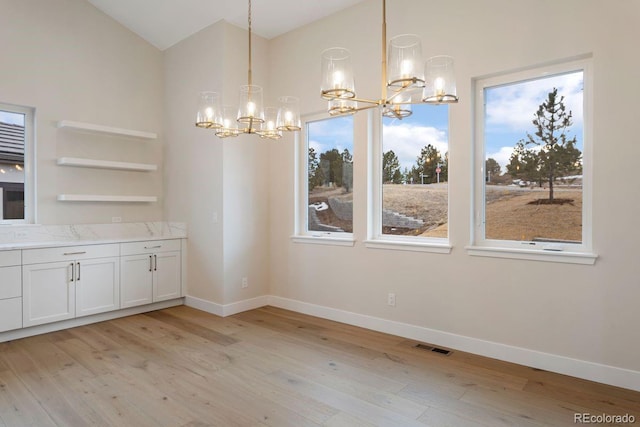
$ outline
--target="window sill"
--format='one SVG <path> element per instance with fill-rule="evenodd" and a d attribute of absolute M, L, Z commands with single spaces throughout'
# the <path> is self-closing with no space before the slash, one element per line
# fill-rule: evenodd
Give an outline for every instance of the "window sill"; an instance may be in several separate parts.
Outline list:
<path fill-rule="evenodd" d="M 474 256 L 515 259 L 564 263 L 573 264 L 594 265 L 598 255 L 591 253 L 556 251 L 532 250 L 523 249 L 505 248 L 477 246 L 466 246 L 467 254 Z"/>
<path fill-rule="evenodd" d="M 367 240 L 364 243 L 367 248 L 375 249 L 396 250 L 406 251 L 425 252 L 445 254 L 451 254 L 452 246 L 447 243 L 426 242 L 410 240 L 403 241 L 398 239 L 391 240 L 379 239 Z"/>
<path fill-rule="evenodd" d="M 346 246 L 353 247 L 355 244 L 355 240 L 351 237 L 338 237 L 331 235 L 320 234 L 318 235 L 299 235 L 291 236 L 291 240 L 295 243 L 314 244 L 324 245 L 341 246 Z"/>

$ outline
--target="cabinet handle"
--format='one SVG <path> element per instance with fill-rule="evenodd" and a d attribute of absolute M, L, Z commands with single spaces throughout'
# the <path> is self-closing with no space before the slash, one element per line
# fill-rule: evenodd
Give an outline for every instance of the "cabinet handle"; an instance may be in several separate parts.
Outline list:
<path fill-rule="evenodd" d="M 157 271 L 157 255 L 154 255 L 154 271 Z"/>
<path fill-rule="evenodd" d="M 77 262 L 77 269 L 78 267 L 77 277 L 76 281 L 80 281 L 81 277 L 80 270 L 81 272 L 81 266 L 80 262 Z"/>
<path fill-rule="evenodd" d="M 157 249 L 162 247 L 162 245 L 159 245 L 155 246 L 145 246 L 144 249 Z"/>
<path fill-rule="evenodd" d="M 70 263 L 71 271 L 71 275 L 70 282 L 74 282 L 75 280 L 75 265 L 74 263 Z"/>
<path fill-rule="evenodd" d="M 77 252 L 69 252 L 63 254 L 66 256 L 75 255 L 79 255 L 86 254 L 86 251 L 81 251 Z"/>
<path fill-rule="evenodd" d="M 152 255 L 149 255 L 150 262 L 149 265 L 149 272 L 151 272 L 153 267 L 153 259 Z"/>

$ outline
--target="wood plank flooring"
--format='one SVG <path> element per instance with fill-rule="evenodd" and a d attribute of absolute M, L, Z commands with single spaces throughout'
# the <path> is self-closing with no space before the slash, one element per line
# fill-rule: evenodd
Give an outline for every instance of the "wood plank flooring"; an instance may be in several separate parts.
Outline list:
<path fill-rule="evenodd" d="M 182 306 L 0 344 L 0 426 L 168 426 L 191 427 L 220 426 L 432 426 L 436 427 L 499 426 L 574 426 L 574 413 L 633 415 L 640 426 L 640 393 L 629 391 L 455 351 L 448 356 L 414 348 L 414 341 L 270 307 L 222 318 Z"/>

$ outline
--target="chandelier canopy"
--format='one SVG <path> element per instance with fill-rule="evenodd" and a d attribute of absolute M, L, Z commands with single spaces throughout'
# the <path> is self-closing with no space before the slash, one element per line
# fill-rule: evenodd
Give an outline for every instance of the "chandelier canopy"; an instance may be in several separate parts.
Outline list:
<path fill-rule="evenodd" d="M 263 107 L 263 88 L 252 83 L 252 15 L 251 0 L 248 0 L 248 73 L 247 84 L 240 87 L 239 105 L 237 109 L 222 104 L 218 92 L 202 92 L 200 96 L 195 125 L 201 128 L 212 129 L 219 138 L 233 137 L 243 134 L 256 134 L 263 138 L 274 139 L 280 139 L 285 131 L 300 131 L 301 125 L 298 98 L 291 96 L 283 96 L 279 98 L 279 107 Z"/>
<path fill-rule="evenodd" d="M 458 102 L 455 79 L 453 71 L 453 58 L 449 56 L 436 56 L 429 59 L 423 65 L 421 42 L 418 36 L 411 34 L 403 34 L 390 39 L 387 58 L 386 21 L 386 0 L 382 0 L 382 71 L 381 96 L 378 100 L 358 98 L 356 94 L 350 51 L 339 46 L 323 51 L 321 64 L 322 70 L 321 97 L 328 100 L 328 111 L 330 115 L 352 114 L 358 111 L 381 106 L 383 116 L 401 119 L 412 114 L 411 104 L 422 102 L 431 104 L 454 103 Z"/>

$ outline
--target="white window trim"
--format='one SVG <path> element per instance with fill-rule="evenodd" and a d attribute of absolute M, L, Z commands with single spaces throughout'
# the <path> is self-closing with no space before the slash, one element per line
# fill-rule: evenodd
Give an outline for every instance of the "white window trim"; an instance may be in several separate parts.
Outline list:
<path fill-rule="evenodd" d="M 363 242 L 367 248 L 378 249 L 413 251 L 447 254 L 451 252 L 452 248 L 448 238 L 437 238 L 387 235 L 382 234 L 382 203 L 383 199 L 382 174 L 382 146 L 383 142 L 381 110 L 378 108 L 368 110 L 368 173 L 367 182 L 368 190 L 367 239 Z"/>
<path fill-rule="evenodd" d="M 320 113 L 314 113 L 303 116 L 303 122 L 302 131 L 295 133 L 294 152 L 294 186 L 295 198 L 294 233 L 290 239 L 295 243 L 299 243 L 342 246 L 354 246 L 355 242 L 353 233 L 336 233 L 320 231 L 310 231 L 307 229 L 308 219 L 308 157 L 307 134 L 307 123 L 327 119 L 331 117 L 325 112 Z"/>
<path fill-rule="evenodd" d="M 586 55 L 572 60 L 557 62 L 508 73 L 477 78 L 473 80 L 475 100 L 475 137 L 474 144 L 473 203 L 471 243 L 466 249 L 469 255 L 582 264 L 594 264 L 597 256 L 592 249 L 592 203 L 593 183 L 592 179 L 593 163 L 592 147 L 593 105 L 593 80 L 590 61 L 591 55 Z M 582 244 L 561 244 L 541 242 L 494 240 L 485 238 L 485 199 L 484 166 L 485 162 L 484 137 L 484 122 L 485 118 L 484 99 L 484 88 L 546 77 L 552 75 L 567 73 L 574 71 L 583 71 L 584 87 L 583 104 L 584 123 L 583 148 L 583 158 L 588 160 L 583 166 Z"/>
<path fill-rule="evenodd" d="M 0 104 L 0 109 L 5 111 L 18 113 L 25 115 L 25 145 L 24 168 L 24 175 L 25 179 L 24 186 L 24 219 L 20 220 L 2 220 L 0 217 L 0 226 L 7 225 L 28 225 L 36 223 L 36 170 L 35 163 L 36 159 L 35 154 L 36 149 L 35 126 L 35 109 L 33 108 L 9 104 Z"/>

